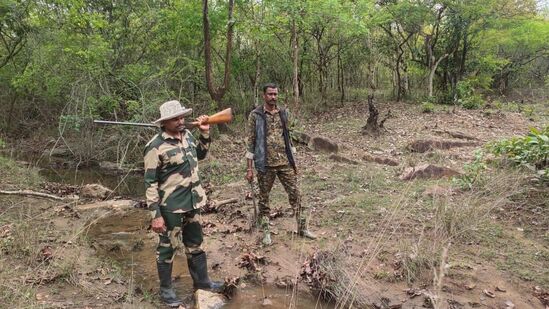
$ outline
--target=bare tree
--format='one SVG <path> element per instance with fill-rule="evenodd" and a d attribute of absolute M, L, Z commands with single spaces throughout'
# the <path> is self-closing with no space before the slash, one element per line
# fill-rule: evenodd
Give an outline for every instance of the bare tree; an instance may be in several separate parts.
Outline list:
<path fill-rule="evenodd" d="M 229 87 L 230 75 L 230 67 L 232 50 L 232 46 L 234 27 L 233 13 L 234 5 L 234 0 L 229 0 L 228 7 L 228 17 L 226 39 L 226 49 L 224 61 L 224 73 L 223 84 L 215 88 L 212 75 L 211 37 L 210 34 L 210 26 L 208 10 L 208 0 L 203 0 L 203 23 L 204 45 L 205 65 L 205 69 L 207 88 L 211 98 L 216 102 L 216 108 L 218 109 L 222 107 L 222 99 Z M 225 125 L 219 125 L 220 129 L 225 132 L 228 128 Z"/>

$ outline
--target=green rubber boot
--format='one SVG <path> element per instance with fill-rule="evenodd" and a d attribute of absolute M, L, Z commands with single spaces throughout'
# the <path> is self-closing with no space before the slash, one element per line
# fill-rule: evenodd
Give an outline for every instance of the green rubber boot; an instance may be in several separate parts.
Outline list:
<path fill-rule="evenodd" d="M 298 220 L 298 234 L 299 236 L 313 240 L 317 239 L 317 236 L 310 231 L 308 229 L 308 223 L 306 218 L 301 218 L 299 219 Z"/>
<path fill-rule="evenodd" d="M 263 235 L 262 244 L 265 246 L 269 246 L 273 243 L 272 242 L 270 234 L 269 218 L 265 216 L 262 216 L 260 219 L 260 226 L 263 231 Z"/>

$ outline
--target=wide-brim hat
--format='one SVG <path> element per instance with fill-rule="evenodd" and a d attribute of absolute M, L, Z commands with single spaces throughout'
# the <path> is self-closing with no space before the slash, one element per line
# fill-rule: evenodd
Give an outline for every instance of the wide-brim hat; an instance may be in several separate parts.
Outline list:
<path fill-rule="evenodd" d="M 193 109 L 183 107 L 180 102 L 176 100 L 171 100 L 173 101 L 168 101 L 164 103 L 160 106 L 160 118 L 154 121 L 153 123 L 159 125 L 162 121 L 171 119 L 176 117 L 190 115 Z"/>

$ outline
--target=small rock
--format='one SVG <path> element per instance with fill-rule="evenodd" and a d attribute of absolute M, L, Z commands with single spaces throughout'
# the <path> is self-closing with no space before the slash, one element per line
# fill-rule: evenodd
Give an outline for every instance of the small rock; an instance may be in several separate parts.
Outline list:
<path fill-rule="evenodd" d="M 89 198 L 104 199 L 106 198 L 113 193 L 113 191 L 99 184 L 86 184 L 81 188 L 80 193 L 82 197 Z"/>
<path fill-rule="evenodd" d="M 515 304 L 512 301 L 508 300 L 504 303 L 506 307 L 506 309 L 511 309 L 515 308 Z"/>
<path fill-rule="evenodd" d="M 218 309 L 225 305 L 226 301 L 224 297 L 220 294 L 215 293 L 208 291 L 199 289 L 194 293 L 195 301 L 195 309 Z"/>
<path fill-rule="evenodd" d="M 262 302 L 262 306 L 272 306 L 273 304 L 271 300 L 267 298 L 264 298 Z"/>

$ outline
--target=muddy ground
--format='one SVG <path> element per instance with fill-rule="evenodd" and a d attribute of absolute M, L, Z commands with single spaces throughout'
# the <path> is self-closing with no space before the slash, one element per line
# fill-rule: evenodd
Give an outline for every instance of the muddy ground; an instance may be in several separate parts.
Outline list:
<path fill-rule="evenodd" d="M 420 106 L 400 103 L 379 104 L 382 117 L 390 109 L 392 114 L 379 136 L 363 135 L 360 128 L 366 123 L 367 113 L 363 105 L 353 104 L 302 122 L 301 130 L 311 136 L 321 136 L 338 145 L 337 153 L 302 145 L 298 145 L 298 160 L 303 203 L 311 207 L 310 227 L 319 237 L 317 241 L 303 240 L 295 235 L 295 222 L 282 187 L 277 183 L 271 195 L 273 246 L 260 246 L 260 233 L 249 230 L 249 222 L 252 211 L 249 186 L 243 179 L 245 169 L 243 137 L 223 136 L 214 141 L 209 157 L 200 164 L 209 187 L 212 210 L 201 217 L 206 237 L 205 245 L 213 278 L 240 278 L 240 292 L 227 308 L 259 308 L 267 297 L 275 308 L 339 308 L 376 306 L 382 308 L 448 308 L 546 308 L 549 288 L 548 187 L 535 182 L 530 173 L 490 163 L 482 171 L 482 181 L 475 182 L 472 190 L 461 190 L 459 182 L 450 178 L 400 180 L 408 168 L 428 163 L 449 168 L 466 175 L 475 165 L 475 151 L 491 141 L 527 133 L 529 128 L 547 125 L 547 118 L 538 116 L 547 110 L 530 115 L 507 109 L 488 109 L 477 111 L 440 107 L 433 113 L 422 113 Z M 1 292 L 2 303 L 15 307 L 95 308 L 105 306 L 115 308 L 151 308 L 161 306 L 155 294 L 157 283 L 153 259 L 156 236 L 148 229 L 148 213 L 140 208 L 79 210 L 78 205 L 97 201 L 57 202 L 28 197 L 0 196 Z M 315 274 L 307 267 L 314 252 L 327 252 L 335 259 L 327 261 L 322 274 L 331 278 L 324 284 L 338 297 L 332 302 L 321 301 L 308 285 Z M 176 287 L 189 306 L 193 304 L 184 259 L 181 254 L 176 260 Z M 430 141 L 449 141 L 452 146 L 418 152 L 408 146 L 417 140 Z M 20 181 L 5 181 L 1 187 L 11 189 L 28 187 L 24 172 Z M 216 208 L 216 202 L 229 199 L 237 201 Z M 10 179 L 16 168 L 2 175 Z M 32 186 L 41 188 L 39 179 Z"/>

